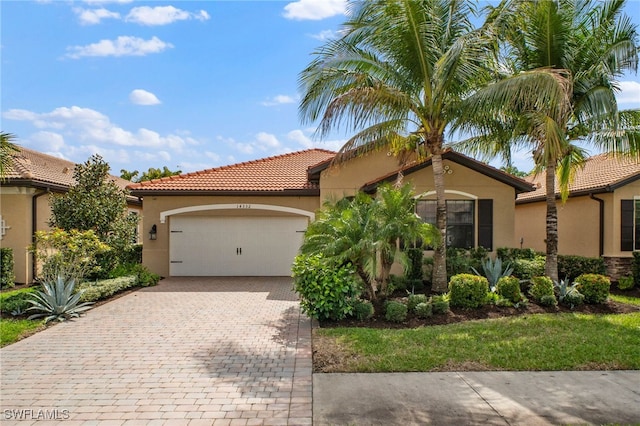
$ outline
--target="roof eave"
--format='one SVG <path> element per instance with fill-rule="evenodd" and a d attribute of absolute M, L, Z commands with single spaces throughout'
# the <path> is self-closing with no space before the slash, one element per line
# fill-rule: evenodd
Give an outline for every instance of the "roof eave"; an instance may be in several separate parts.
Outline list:
<path fill-rule="evenodd" d="M 180 189 L 174 190 L 165 190 L 139 189 L 131 190 L 132 195 L 139 197 L 150 196 L 182 196 L 187 195 L 194 196 L 320 196 L 320 191 L 318 187 L 314 189 L 289 189 L 274 191 L 258 191 L 254 190 L 250 191 L 242 190 L 184 190 Z"/>

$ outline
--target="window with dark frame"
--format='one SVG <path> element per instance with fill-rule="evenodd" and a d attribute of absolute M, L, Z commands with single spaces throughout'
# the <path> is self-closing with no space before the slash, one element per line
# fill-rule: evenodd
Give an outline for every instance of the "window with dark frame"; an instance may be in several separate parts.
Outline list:
<path fill-rule="evenodd" d="M 472 200 L 447 200 L 447 247 L 460 248 L 473 248 L 475 245 L 475 202 Z M 418 200 L 416 204 L 416 212 L 422 219 L 426 223 L 436 224 L 436 200 Z"/>

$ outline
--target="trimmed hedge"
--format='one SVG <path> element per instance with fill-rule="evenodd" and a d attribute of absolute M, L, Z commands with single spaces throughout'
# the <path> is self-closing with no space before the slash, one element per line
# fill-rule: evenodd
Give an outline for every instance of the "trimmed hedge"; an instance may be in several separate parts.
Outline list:
<path fill-rule="evenodd" d="M 76 292 L 80 291 L 84 291 L 80 298 L 79 302 L 93 302 L 108 298 L 121 291 L 138 286 L 138 280 L 136 276 L 126 276 L 117 278 L 95 281 L 96 282 L 87 281 L 76 286 Z"/>
<path fill-rule="evenodd" d="M 638 251 L 634 251 L 633 254 L 632 269 L 632 273 L 635 286 L 640 286 L 640 252 Z"/>
<path fill-rule="evenodd" d="M 449 283 L 449 296 L 451 306 L 465 308 L 477 308 L 485 304 L 489 290 L 489 285 L 488 281 L 485 277 L 469 274 L 459 274 L 452 277 Z"/>
<path fill-rule="evenodd" d="M 530 280 L 534 277 L 544 275 L 545 269 L 545 256 L 537 256 L 532 259 L 516 259 L 510 264 L 513 268 L 513 275 L 523 280 Z"/>
<path fill-rule="evenodd" d="M 554 287 L 553 281 L 549 277 L 543 276 L 537 276 L 532 278 L 531 282 L 531 286 L 529 291 L 530 296 L 537 302 L 543 305 L 557 305 L 557 299 L 555 298 Z"/>
<path fill-rule="evenodd" d="M 10 248 L 4 247 L 0 249 L 0 288 L 13 287 L 15 286 L 14 263 L 13 250 Z"/>
<path fill-rule="evenodd" d="M 496 286 L 496 293 L 502 297 L 510 301 L 511 303 L 516 304 L 520 302 L 524 299 L 520 289 L 520 283 L 519 279 L 513 276 L 506 276 L 499 279 Z"/>
<path fill-rule="evenodd" d="M 575 279 L 577 290 L 584 295 L 585 303 L 594 304 L 605 303 L 608 299 L 610 287 L 610 281 L 608 277 L 598 274 L 583 274 Z"/>
<path fill-rule="evenodd" d="M 606 266 L 603 258 L 592 258 L 580 256 L 558 255 L 558 271 L 559 277 L 565 278 L 570 281 L 574 281 L 579 276 L 587 273 L 604 275 L 606 272 Z"/>

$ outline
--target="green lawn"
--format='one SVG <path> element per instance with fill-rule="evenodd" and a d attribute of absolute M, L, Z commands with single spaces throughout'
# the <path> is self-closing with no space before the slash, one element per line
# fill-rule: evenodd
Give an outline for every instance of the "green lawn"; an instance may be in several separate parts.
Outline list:
<path fill-rule="evenodd" d="M 316 329 L 318 347 L 341 347 L 341 352 L 337 357 L 343 362 L 335 371 L 352 372 L 379 372 L 461 370 L 571 370 L 594 369 L 640 369 L 640 313 L 601 315 L 571 313 L 565 314 L 540 314 L 401 330 L 356 328 Z"/>
<path fill-rule="evenodd" d="M 0 347 L 14 343 L 21 338 L 29 335 L 44 328 L 43 321 L 41 320 L 28 320 L 0 319 Z"/>
<path fill-rule="evenodd" d="M 629 296 L 610 294 L 609 297 L 612 300 L 621 303 L 632 304 L 630 305 L 640 306 L 640 298 L 633 297 Z"/>

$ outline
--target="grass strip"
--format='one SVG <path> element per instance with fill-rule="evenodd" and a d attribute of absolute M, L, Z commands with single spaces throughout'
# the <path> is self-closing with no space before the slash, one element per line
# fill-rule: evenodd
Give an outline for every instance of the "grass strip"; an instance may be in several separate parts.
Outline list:
<path fill-rule="evenodd" d="M 609 297 L 612 300 L 619 303 L 623 303 L 638 306 L 640 306 L 640 298 L 622 295 L 612 294 L 610 294 Z"/>
<path fill-rule="evenodd" d="M 2 347 L 14 343 L 22 338 L 32 334 L 37 331 L 44 328 L 43 321 L 41 320 L 24 320 L 4 319 L 0 319 L 0 347 Z"/>
<path fill-rule="evenodd" d="M 563 314 L 542 314 L 486 320 L 402 330 L 355 328 L 333 328 L 316 330 L 321 342 L 325 339 L 333 339 L 334 347 L 341 348 L 340 361 L 335 371 L 346 372 L 386 372 L 478 370 L 505 370 L 524 371 L 628 369 L 640 369 L 640 313 L 605 315 L 567 313 Z"/>

